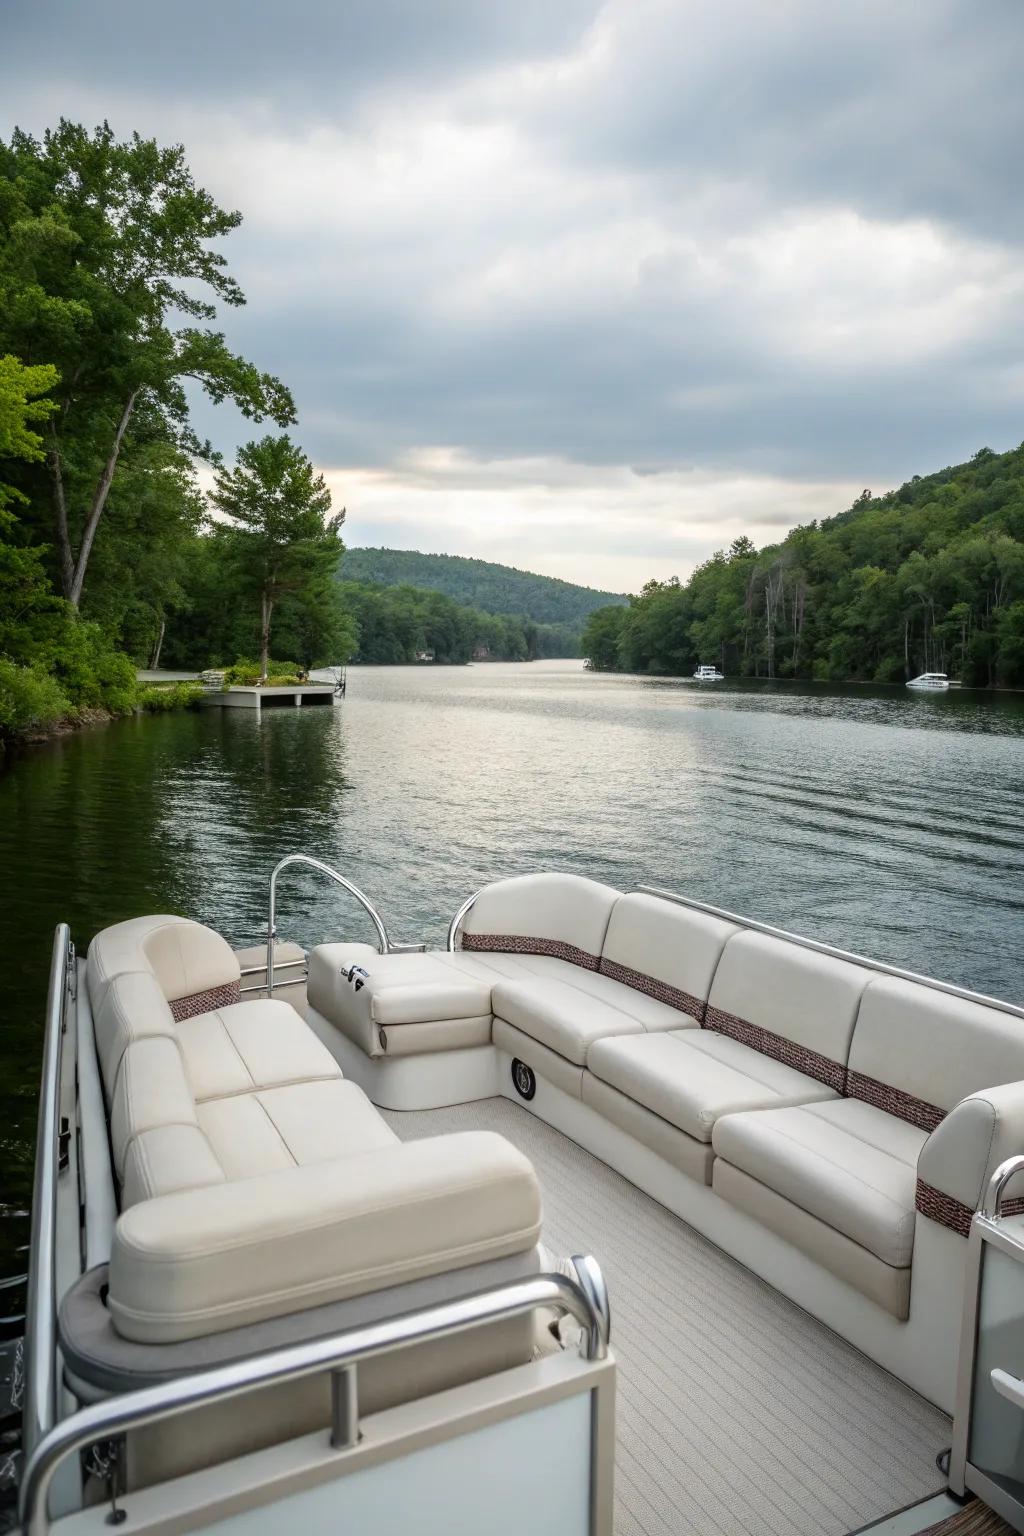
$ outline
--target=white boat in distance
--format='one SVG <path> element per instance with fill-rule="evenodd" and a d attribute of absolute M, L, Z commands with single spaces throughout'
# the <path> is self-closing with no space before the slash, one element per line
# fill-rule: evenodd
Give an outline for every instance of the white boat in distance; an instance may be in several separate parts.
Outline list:
<path fill-rule="evenodd" d="M 950 685 L 947 673 L 927 672 L 907 682 L 906 686 L 909 688 L 932 691 L 945 691 L 949 689 Z"/>
<path fill-rule="evenodd" d="M 693 675 L 694 680 L 705 682 L 708 681 L 719 681 L 724 680 L 724 674 L 714 665 L 702 664 L 698 666 Z"/>

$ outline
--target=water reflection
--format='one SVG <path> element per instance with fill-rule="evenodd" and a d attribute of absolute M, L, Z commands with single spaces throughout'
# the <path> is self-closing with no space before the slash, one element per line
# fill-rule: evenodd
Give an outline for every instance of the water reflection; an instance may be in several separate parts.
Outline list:
<path fill-rule="evenodd" d="M 336 864 L 374 895 L 396 937 L 442 941 L 448 918 L 465 894 L 498 876 L 539 868 L 576 869 L 623 888 L 650 880 L 842 945 L 1019 1001 L 1024 997 L 1024 697 L 957 692 L 927 698 L 892 689 L 717 685 L 590 675 L 571 662 L 450 669 L 351 669 L 347 699 L 335 710 L 219 711 L 130 721 L 68 738 L 25 756 L 0 777 L 0 940 L 7 960 L 0 1101 L 6 1200 L 16 1209 L 28 1199 L 40 1028 L 52 926 L 66 918 L 81 945 L 100 927 L 136 913 L 170 909 L 210 922 L 240 945 L 262 936 L 270 868 L 283 853 L 306 850 Z M 359 915 L 336 889 L 293 870 L 281 892 L 281 932 L 307 943 L 343 933 L 368 937 Z M 12 1241 L 24 1227 L 18 1218 L 5 1223 Z"/>

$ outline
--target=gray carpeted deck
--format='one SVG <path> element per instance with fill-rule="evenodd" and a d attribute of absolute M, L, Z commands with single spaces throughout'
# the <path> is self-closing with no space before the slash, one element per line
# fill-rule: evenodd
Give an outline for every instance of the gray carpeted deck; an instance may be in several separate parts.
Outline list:
<path fill-rule="evenodd" d="M 951 1439 L 948 1419 L 584 1150 L 510 1101 L 494 1099 L 448 1109 L 386 1115 L 403 1140 L 480 1127 L 499 1131 L 532 1158 L 545 1198 L 545 1242 L 559 1253 L 592 1252 L 603 1266 L 612 1301 L 612 1342 L 619 1363 L 616 1533 L 627 1536 L 840 1536 L 936 1490 L 942 1483 L 933 1458 Z"/>

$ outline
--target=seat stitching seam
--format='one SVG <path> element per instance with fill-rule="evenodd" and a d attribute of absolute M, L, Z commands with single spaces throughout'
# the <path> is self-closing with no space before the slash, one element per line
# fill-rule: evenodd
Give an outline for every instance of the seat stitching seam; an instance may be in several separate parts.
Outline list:
<path fill-rule="evenodd" d="M 898 1212 L 905 1212 L 905 1208 L 899 1205 L 893 1197 L 858 1175 L 854 1175 L 845 1164 L 838 1162 L 827 1154 L 811 1148 L 794 1137 L 773 1126 L 771 1129 L 772 1133 L 800 1148 L 811 1156 L 816 1157 L 845 1173 L 865 1188 L 878 1195 Z"/>

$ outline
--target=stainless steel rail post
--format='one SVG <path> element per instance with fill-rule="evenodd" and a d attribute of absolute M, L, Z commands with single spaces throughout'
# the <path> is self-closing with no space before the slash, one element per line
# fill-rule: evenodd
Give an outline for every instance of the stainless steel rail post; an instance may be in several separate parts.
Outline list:
<path fill-rule="evenodd" d="M 57 1385 L 56 1290 L 56 1233 L 59 1105 L 62 1044 L 72 950 L 69 926 L 62 923 L 55 930 L 48 990 L 33 1188 L 25 1344 L 25 1399 L 23 1419 L 24 1448 L 27 1456 L 51 1429 L 56 1417 Z"/>
<path fill-rule="evenodd" d="M 391 950 L 391 943 L 382 919 L 370 900 L 357 886 L 321 860 L 304 854 L 292 854 L 282 859 L 273 870 L 270 881 L 269 897 L 267 955 L 267 995 L 272 997 L 274 968 L 274 947 L 276 939 L 276 888 L 279 875 L 287 867 L 297 864 L 303 864 L 316 870 L 340 886 L 356 899 L 369 916 L 377 935 L 379 953 L 386 954 Z"/>

